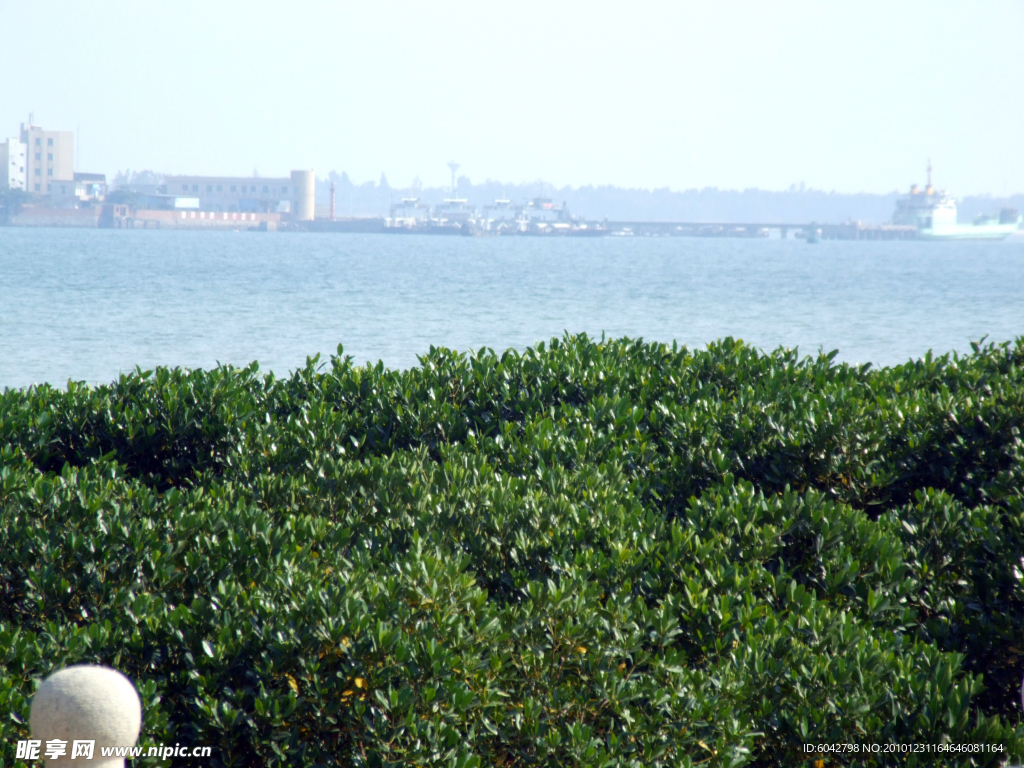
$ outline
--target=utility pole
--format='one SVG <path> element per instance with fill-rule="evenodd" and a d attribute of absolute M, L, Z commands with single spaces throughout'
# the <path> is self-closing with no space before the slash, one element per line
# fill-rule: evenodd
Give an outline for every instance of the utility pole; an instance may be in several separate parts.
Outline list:
<path fill-rule="evenodd" d="M 330 217 L 333 222 L 335 219 L 335 202 L 336 184 L 332 179 L 330 186 Z"/>

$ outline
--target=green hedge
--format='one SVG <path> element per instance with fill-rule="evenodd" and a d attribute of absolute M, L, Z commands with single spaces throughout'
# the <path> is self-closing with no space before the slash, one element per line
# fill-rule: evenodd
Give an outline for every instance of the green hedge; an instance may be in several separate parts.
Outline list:
<path fill-rule="evenodd" d="M 673 766 L 808 765 L 805 743 L 997 745 L 996 752 L 828 755 L 826 765 L 995 765 L 1024 756 L 1019 687 L 1024 665 L 1024 339 L 879 370 L 781 350 L 766 354 L 729 338 L 698 351 L 636 341 L 568 336 L 523 352 L 462 354 L 433 348 L 408 372 L 356 366 L 341 351 L 326 364 L 314 358 L 285 380 L 247 368 L 137 370 L 107 386 L 41 386 L 0 393 L 0 759 L 14 765 L 14 739 L 27 737 L 28 703 L 39 678 L 73 662 L 110 664 L 136 680 L 145 704 L 142 743 L 213 745 L 216 765 Z"/>

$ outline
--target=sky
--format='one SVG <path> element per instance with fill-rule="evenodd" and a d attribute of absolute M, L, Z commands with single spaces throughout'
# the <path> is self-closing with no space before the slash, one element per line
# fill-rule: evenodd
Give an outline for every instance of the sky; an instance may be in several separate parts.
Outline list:
<path fill-rule="evenodd" d="M 282 176 L 295 168 L 347 172 L 356 183 L 386 176 L 393 187 L 446 185 L 449 159 L 461 163 L 460 176 L 520 183 L 542 180 L 555 186 L 609 185 L 643 188 L 787 189 L 793 184 L 840 192 L 890 192 L 922 181 L 930 157 L 936 185 L 959 195 L 1024 193 L 1024 0 L 801 2 L 643 2 L 377 2 L 145 1 L 0 0 L 4 28 L 0 51 L 0 136 L 13 136 L 31 112 L 38 126 L 79 131 L 78 170 L 111 174 L 125 169 L 194 174 Z"/>

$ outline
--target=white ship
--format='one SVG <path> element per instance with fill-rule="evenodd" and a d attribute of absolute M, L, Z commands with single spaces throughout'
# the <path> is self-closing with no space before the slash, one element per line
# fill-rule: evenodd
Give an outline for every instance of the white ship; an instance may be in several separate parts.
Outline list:
<path fill-rule="evenodd" d="M 922 191 L 916 184 L 911 187 L 908 195 L 898 199 L 893 219 L 893 224 L 915 226 L 921 239 L 939 240 L 960 239 L 1003 239 L 1018 229 L 1022 219 L 1014 209 L 1003 209 L 998 216 L 980 216 L 970 225 L 958 224 L 956 202 L 947 192 L 935 189 L 932 184 L 931 175 L 932 168 L 930 161 L 927 168 L 928 178 L 927 186 Z"/>

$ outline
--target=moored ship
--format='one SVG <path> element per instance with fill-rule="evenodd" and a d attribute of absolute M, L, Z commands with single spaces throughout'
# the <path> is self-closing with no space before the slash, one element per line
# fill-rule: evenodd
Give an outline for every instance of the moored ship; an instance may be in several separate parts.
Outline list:
<path fill-rule="evenodd" d="M 927 186 L 922 190 L 916 184 L 911 187 L 909 193 L 897 201 L 892 224 L 916 227 L 918 238 L 931 240 L 976 239 L 1003 239 L 1018 229 L 1022 219 L 1014 209 L 1003 209 L 998 216 L 978 216 L 971 225 L 960 225 L 957 220 L 957 207 L 955 199 L 946 192 L 933 188 L 931 176 L 932 169 L 930 161 L 927 168 Z"/>

